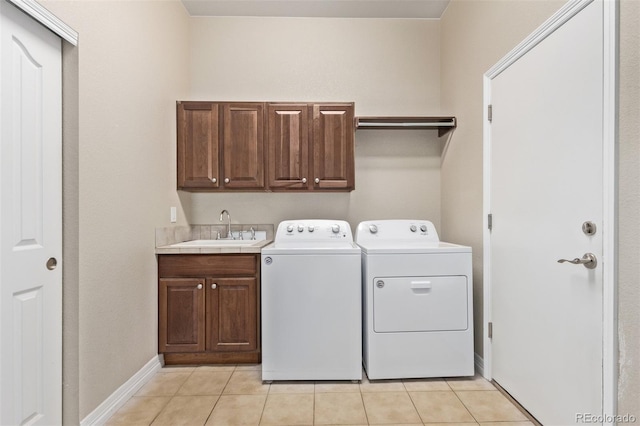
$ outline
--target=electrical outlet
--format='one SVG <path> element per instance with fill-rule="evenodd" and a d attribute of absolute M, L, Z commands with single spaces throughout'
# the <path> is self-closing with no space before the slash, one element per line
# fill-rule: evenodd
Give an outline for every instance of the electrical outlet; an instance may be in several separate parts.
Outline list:
<path fill-rule="evenodd" d="M 171 207 L 170 210 L 170 222 L 172 223 L 176 223 L 177 219 L 177 211 L 176 207 Z"/>

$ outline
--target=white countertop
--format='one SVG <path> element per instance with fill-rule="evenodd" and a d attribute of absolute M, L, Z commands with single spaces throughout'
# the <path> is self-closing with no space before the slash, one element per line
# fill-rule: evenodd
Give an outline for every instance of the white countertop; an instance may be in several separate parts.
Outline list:
<path fill-rule="evenodd" d="M 187 247 L 185 246 L 179 246 L 179 243 L 156 247 L 155 254 L 223 254 L 246 253 L 261 253 L 261 249 L 272 242 L 274 240 L 266 239 L 255 242 L 252 244 L 237 246 L 222 245 L 216 247 L 215 242 L 217 240 L 211 240 L 212 245 Z"/>

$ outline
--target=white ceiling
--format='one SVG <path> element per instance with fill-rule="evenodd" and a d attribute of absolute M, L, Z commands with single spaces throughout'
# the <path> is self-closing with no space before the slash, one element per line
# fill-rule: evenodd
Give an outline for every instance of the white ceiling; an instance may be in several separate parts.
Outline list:
<path fill-rule="evenodd" d="M 181 0 L 191 16 L 253 16 L 286 17 L 337 17 L 360 18 L 408 18 L 437 19 L 441 17 L 450 0 Z"/>

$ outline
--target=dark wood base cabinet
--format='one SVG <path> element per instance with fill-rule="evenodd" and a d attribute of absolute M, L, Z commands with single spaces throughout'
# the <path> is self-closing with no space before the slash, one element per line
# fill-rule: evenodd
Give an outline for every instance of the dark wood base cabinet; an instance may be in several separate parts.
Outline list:
<path fill-rule="evenodd" d="M 164 354 L 165 364 L 254 363 L 261 362 L 260 347 L 259 301 L 260 297 L 259 274 L 260 259 L 258 254 L 186 254 L 182 255 L 158 255 L 158 270 L 159 282 L 158 297 L 159 321 L 158 352 Z"/>

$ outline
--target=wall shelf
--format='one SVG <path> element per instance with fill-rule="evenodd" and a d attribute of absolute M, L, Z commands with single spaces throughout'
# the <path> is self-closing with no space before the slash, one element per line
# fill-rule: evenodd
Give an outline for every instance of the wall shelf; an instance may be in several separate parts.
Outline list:
<path fill-rule="evenodd" d="M 368 129 L 393 130 L 399 129 L 412 130 L 437 129 L 439 138 L 457 127 L 456 117 L 370 117 L 355 117 L 356 130 Z"/>

